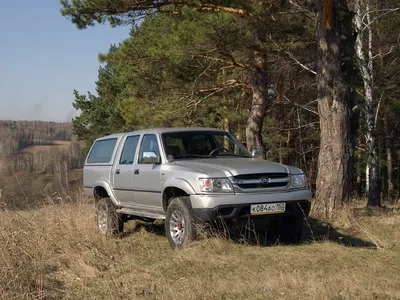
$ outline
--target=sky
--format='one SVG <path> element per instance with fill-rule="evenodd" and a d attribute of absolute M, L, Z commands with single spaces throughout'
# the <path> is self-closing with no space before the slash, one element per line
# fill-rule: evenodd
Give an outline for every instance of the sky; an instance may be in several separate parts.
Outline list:
<path fill-rule="evenodd" d="M 61 6 L 58 0 L 0 0 L 0 120 L 37 120 L 61 122 L 70 122 L 78 113 L 72 106 L 74 99 L 73 90 L 77 89 L 82 95 L 90 91 L 95 94 L 95 84 L 99 67 L 98 54 L 107 52 L 111 44 L 118 44 L 129 36 L 129 27 L 112 28 L 108 25 L 98 25 L 79 31 L 71 21 L 61 15 L 60 10 Z"/>

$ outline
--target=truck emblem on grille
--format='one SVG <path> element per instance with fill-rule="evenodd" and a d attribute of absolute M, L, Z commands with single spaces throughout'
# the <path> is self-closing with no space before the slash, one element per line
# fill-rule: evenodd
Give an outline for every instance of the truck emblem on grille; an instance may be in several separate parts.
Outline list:
<path fill-rule="evenodd" d="M 260 182 L 262 185 L 266 185 L 270 183 L 271 183 L 271 178 L 267 177 L 262 177 L 260 180 Z"/>

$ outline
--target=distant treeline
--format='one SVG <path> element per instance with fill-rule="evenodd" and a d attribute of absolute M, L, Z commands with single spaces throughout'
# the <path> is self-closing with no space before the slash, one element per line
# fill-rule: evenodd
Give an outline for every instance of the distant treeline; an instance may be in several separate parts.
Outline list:
<path fill-rule="evenodd" d="M 31 145 L 47 145 L 54 144 L 55 140 L 69 141 L 71 140 L 72 132 L 72 127 L 71 123 L 62 123 L 38 121 L 10 121 L 0 121 L 0 157 L 10 156 L 16 153 L 20 150 Z"/>

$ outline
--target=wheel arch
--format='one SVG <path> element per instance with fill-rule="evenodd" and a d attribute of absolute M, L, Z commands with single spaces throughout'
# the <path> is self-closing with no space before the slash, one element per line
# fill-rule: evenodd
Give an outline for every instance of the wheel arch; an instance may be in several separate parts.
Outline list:
<path fill-rule="evenodd" d="M 166 212 L 170 199 L 177 197 L 181 197 L 184 196 L 188 197 L 193 194 L 195 194 L 195 192 L 192 186 L 186 181 L 182 179 L 175 179 L 175 178 L 165 182 L 165 187 L 162 194 L 162 200 L 163 210 Z"/>
<path fill-rule="evenodd" d="M 115 206 L 119 207 L 121 205 L 120 204 L 114 196 L 112 192 L 112 190 L 108 182 L 104 181 L 105 180 L 102 180 L 95 182 L 93 190 L 93 195 L 95 199 L 96 203 L 99 199 L 109 197 L 112 202 Z"/>

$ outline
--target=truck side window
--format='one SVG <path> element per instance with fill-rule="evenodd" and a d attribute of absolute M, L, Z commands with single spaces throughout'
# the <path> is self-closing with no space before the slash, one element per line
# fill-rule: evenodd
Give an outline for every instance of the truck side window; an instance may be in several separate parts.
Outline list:
<path fill-rule="evenodd" d="M 142 164 L 147 163 L 144 158 L 144 153 L 147 152 L 154 152 L 158 158 L 160 157 L 160 153 L 157 139 L 156 135 L 152 134 L 150 134 L 144 136 L 142 142 L 139 157 L 139 163 Z"/>
<path fill-rule="evenodd" d="M 139 136 L 128 136 L 126 140 L 124 146 L 121 156 L 120 160 L 120 164 L 133 164 L 134 158 L 136 151 L 137 145 L 139 140 Z"/>
<path fill-rule="evenodd" d="M 100 140 L 96 141 L 88 157 L 87 163 L 109 163 L 111 159 L 115 146 L 117 140 L 118 139 L 114 138 L 112 139 Z"/>

